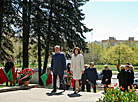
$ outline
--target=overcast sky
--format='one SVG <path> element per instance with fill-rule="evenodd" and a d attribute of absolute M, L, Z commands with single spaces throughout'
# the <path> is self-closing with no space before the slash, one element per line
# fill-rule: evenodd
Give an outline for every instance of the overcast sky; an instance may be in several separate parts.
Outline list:
<path fill-rule="evenodd" d="M 93 34 L 92 39 L 93 41 L 98 40 L 98 41 L 105 40 L 109 39 L 109 37 L 114 37 L 118 40 L 125 40 L 129 38 L 127 37 L 134 37 L 135 40 L 138 40 L 138 0 L 91 0 L 88 2 L 82 7 L 81 8 L 85 14 L 85 20 L 82 22 L 85 23 L 88 28 L 93 28 Z M 90 36 L 92 32 L 90 33 L 86 33 L 85 36 L 87 37 L 87 41 L 90 41 L 91 36 Z M 116 1 L 118 2 L 115 2 Z"/>

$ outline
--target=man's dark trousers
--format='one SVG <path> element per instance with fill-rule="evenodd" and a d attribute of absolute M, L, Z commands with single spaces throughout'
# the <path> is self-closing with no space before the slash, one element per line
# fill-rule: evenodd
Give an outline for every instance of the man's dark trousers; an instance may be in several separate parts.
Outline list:
<path fill-rule="evenodd" d="M 53 80 L 54 84 L 53 87 L 55 91 L 56 89 L 56 87 L 57 75 L 53 75 Z M 63 89 L 65 89 L 65 83 L 63 77 L 63 75 L 59 75 L 59 78 L 63 84 L 61 85 L 63 85 Z"/>
<path fill-rule="evenodd" d="M 87 82 L 86 84 L 87 92 L 91 92 L 91 87 L 89 83 Z M 96 93 L 96 84 L 93 89 L 93 92 Z"/>
<path fill-rule="evenodd" d="M 82 84 L 82 88 L 81 91 L 85 91 L 85 84 Z"/>

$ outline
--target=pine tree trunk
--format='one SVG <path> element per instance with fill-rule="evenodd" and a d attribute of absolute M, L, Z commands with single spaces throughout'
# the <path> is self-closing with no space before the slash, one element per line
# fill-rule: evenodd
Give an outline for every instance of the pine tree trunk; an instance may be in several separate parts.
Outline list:
<path fill-rule="evenodd" d="M 46 43 L 46 47 L 45 51 L 46 51 L 44 64 L 43 71 L 43 73 L 45 73 L 48 61 L 49 53 L 49 44 L 50 44 L 49 40 L 51 33 L 50 35 L 51 31 L 51 27 L 52 15 L 52 11 L 53 13 L 52 8 L 52 4 L 51 2 L 51 7 L 49 19 L 48 24 L 48 34 Z"/>
<path fill-rule="evenodd" d="M 0 0 L 0 63 L 1 61 L 1 56 L 2 58 L 1 53 L 1 46 L 2 36 L 2 32 L 3 20 L 3 10 L 4 0 Z"/>
<path fill-rule="evenodd" d="M 28 46 L 29 40 L 28 27 L 28 22 L 27 18 L 28 20 L 27 15 L 27 0 L 23 0 L 24 6 L 26 7 L 23 7 L 23 68 L 21 69 L 26 68 L 28 67 Z"/>
<path fill-rule="evenodd" d="M 42 81 L 40 77 L 41 77 L 41 45 L 40 38 L 40 34 L 38 34 L 38 66 L 39 76 L 38 74 L 39 80 L 39 85 L 42 85 Z"/>
<path fill-rule="evenodd" d="M 43 70 L 43 75 L 45 73 L 47 66 L 49 54 L 49 43 L 47 43 L 45 51 L 46 53 L 45 54 L 45 58 Z"/>
<path fill-rule="evenodd" d="M 30 18 L 31 6 L 31 0 L 29 0 L 28 5 L 29 9 L 28 18 L 28 40 L 27 38 L 28 42 L 27 40 L 28 44 L 29 46 L 29 39 L 30 35 L 29 37 L 30 31 Z M 28 55 L 28 62 L 27 60 L 29 66 L 29 53 Z"/>

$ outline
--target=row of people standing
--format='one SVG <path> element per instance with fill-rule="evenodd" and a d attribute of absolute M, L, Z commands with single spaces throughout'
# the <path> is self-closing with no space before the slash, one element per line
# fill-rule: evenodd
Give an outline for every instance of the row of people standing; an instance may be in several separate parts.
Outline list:
<path fill-rule="evenodd" d="M 74 54 L 72 55 L 71 62 L 71 66 L 70 70 L 73 74 L 73 78 L 75 81 L 75 85 L 74 94 L 75 94 L 80 91 L 80 86 L 79 82 L 82 78 L 83 79 L 85 80 L 83 81 L 82 82 L 83 87 L 86 83 L 87 85 L 87 91 L 90 91 L 90 84 L 87 82 L 90 82 L 94 84 L 94 92 L 96 92 L 96 80 L 98 80 L 97 71 L 95 67 L 94 69 L 94 63 L 91 62 L 89 67 L 85 70 L 84 67 L 84 59 L 82 54 L 81 53 L 80 49 L 77 47 L 75 47 L 73 51 Z M 64 72 L 68 71 L 67 70 L 66 65 L 66 59 L 63 53 L 60 52 L 60 48 L 59 46 L 55 46 L 55 52 L 52 56 L 51 66 L 51 70 L 53 73 L 53 86 L 54 90 L 52 90 L 52 92 L 56 92 L 56 82 L 57 76 L 58 74 L 61 81 L 64 84 L 62 85 L 64 90 L 66 89 L 64 80 L 63 79 Z M 108 67 L 109 66 L 105 65 L 105 70 L 104 70 L 100 73 L 104 75 L 103 76 L 102 83 L 107 85 L 111 83 L 112 71 L 108 69 Z M 84 78 L 82 77 L 83 75 L 84 77 Z"/>
<path fill-rule="evenodd" d="M 125 90 L 129 90 L 128 89 L 129 86 L 131 88 L 134 82 L 134 72 L 132 64 L 131 66 L 128 62 L 124 65 L 121 65 L 121 72 L 120 70 L 117 76 L 117 77 L 119 80 L 119 86 L 125 89 Z"/>

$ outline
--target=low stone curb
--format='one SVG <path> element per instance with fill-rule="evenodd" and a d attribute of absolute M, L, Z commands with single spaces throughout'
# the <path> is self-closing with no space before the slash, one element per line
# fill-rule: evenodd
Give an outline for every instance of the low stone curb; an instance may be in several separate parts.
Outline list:
<path fill-rule="evenodd" d="M 18 86 L 8 87 L 0 88 L 0 93 L 5 92 L 14 91 L 19 90 L 23 90 L 33 88 L 43 88 L 43 86 L 38 85 L 34 84 L 30 84 L 27 86 Z"/>

